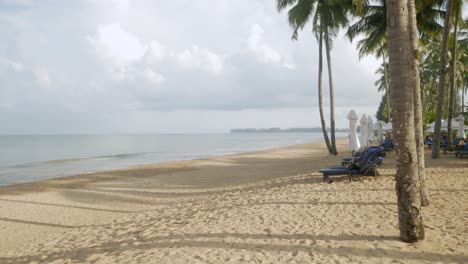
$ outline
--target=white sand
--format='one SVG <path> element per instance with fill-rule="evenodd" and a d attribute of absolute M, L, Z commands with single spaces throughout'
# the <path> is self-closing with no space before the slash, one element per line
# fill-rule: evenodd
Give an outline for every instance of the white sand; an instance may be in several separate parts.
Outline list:
<path fill-rule="evenodd" d="M 142 167 L 0 188 L 0 263 L 250 263 L 468 263 L 468 159 L 460 160 L 451 154 L 442 155 L 440 160 L 427 160 L 428 187 L 431 205 L 423 210 L 427 238 L 420 243 L 408 244 L 399 241 L 394 174 L 394 152 L 386 158 L 379 177 L 362 177 L 350 184 L 344 177 L 330 184 L 322 183 L 322 176 L 317 172 L 320 168 L 339 164 L 339 160 L 346 154 L 344 141 L 340 141 L 341 156 L 327 156 L 323 147 L 317 143 L 244 154 Z"/>

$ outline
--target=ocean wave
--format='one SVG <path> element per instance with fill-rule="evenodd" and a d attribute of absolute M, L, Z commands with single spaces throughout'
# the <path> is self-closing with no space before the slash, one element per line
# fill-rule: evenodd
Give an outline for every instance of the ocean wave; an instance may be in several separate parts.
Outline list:
<path fill-rule="evenodd" d="M 151 153 L 149 152 L 144 152 L 140 153 L 126 153 L 111 155 L 98 156 L 94 157 L 82 158 L 76 158 L 60 159 L 37 162 L 34 162 L 14 165 L 12 166 L 4 166 L 4 168 L 27 168 L 48 165 L 54 165 L 74 163 L 85 161 L 95 160 L 102 159 L 125 159 L 134 157 L 143 156 Z"/>
<path fill-rule="evenodd" d="M 154 152 L 143 152 L 139 153 L 125 153 L 112 155 L 100 156 L 92 158 L 90 159 L 94 159 L 111 158 L 117 158 L 122 159 L 134 157 L 142 156 L 153 153 Z"/>

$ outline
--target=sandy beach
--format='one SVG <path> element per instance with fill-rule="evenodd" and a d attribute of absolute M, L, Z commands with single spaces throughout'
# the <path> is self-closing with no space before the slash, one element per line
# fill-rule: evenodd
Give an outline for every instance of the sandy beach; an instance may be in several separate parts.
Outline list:
<path fill-rule="evenodd" d="M 0 187 L 0 263 L 468 263 L 468 160 L 455 158 L 453 154 L 442 155 L 438 161 L 426 157 L 428 191 L 431 204 L 423 212 L 427 238 L 420 243 L 408 244 L 399 241 L 394 173 L 395 161 L 394 151 L 388 154 L 377 177 L 361 177 L 350 183 L 345 177 L 335 178 L 333 184 L 323 183 L 319 169 L 338 165 L 341 158 L 350 155 L 346 148 L 346 142 L 343 138 L 339 143 L 339 156 L 328 155 L 322 143 L 306 144 L 241 154 L 131 168 Z"/>

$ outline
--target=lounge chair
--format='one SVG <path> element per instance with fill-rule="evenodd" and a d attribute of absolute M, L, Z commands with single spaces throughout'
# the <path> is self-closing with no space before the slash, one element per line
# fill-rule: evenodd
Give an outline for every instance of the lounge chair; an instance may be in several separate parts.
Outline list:
<path fill-rule="evenodd" d="M 448 144 L 447 140 L 441 140 L 440 143 L 440 148 L 442 148 L 442 149 L 447 147 L 448 145 Z M 429 148 L 432 148 L 433 142 L 434 141 L 429 141 L 424 144 L 428 145 Z"/>
<path fill-rule="evenodd" d="M 348 175 L 349 181 L 353 180 L 354 175 L 367 175 L 378 176 L 377 165 L 383 161 L 384 157 L 374 156 L 372 153 L 367 160 L 362 164 L 357 164 L 354 162 L 349 162 L 348 166 L 342 167 L 335 167 L 319 170 L 323 175 L 323 182 L 329 182 L 329 177 L 336 175 Z M 371 158 L 372 155 L 375 158 Z"/>
<path fill-rule="evenodd" d="M 385 151 L 388 151 L 394 148 L 394 144 L 392 139 L 385 139 L 381 144 L 380 146 L 384 148 Z"/>
<path fill-rule="evenodd" d="M 461 159 L 463 159 L 464 156 L 468 156 L 468 150 L 463 150 L 459 152 L 458 153 L 458 157 Z"/>
<path fill-rule="evenodd" d="M 461 159 L 463 159 L 464 156 L 468 156 L 468 142 L 464 144 L 463 149 L 459 150 L 460 151 L 455 151 L 455 155 Z"/>
<path fill-rule="evenodd" d="M 432 139 L 428 139 L 430 138 L 424 140 L 424 145 L 428 145 L 430 148 L 433 143 Z"/>
<path fill-rule="evenodd" d="M 460 138 L 455 138 L 453 141 L 451 146 L 445 145 L 447 146 L 443 147 L 443 153 L 446 154 L 450 151 L 459 151 L 463 149 L 463 146 L 459 146 L 460 140 Z"/>
<path fill-rule="evenodd" d="M 353 157 L 350 158 L 346 158 L 342 159 L 341 164 L 341 166 L 345 166 L 350 163 L 353 159 L 359 163 L 362 163 L 367 154 L 371 153 L 375 153 L 379 156 L 383 157 L 385 156 L 384 147 L 380 146 L 375 146 L 377 147 L 370 147 L 360 152 L 356 152 Z"/>

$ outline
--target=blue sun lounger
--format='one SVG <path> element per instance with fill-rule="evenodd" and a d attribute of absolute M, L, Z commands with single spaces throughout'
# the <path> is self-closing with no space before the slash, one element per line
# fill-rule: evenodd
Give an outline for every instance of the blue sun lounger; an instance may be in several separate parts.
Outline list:
<path fill-rule="evenodd" d="M 468 143 L 465 143 L 462 150 L 458 151 L 455 152 L 455 155 L 461 159 L 463 159 L 463 156 L 468 156 Z"/>
<path fill-rule="evenodd" d="M 385 151 L 388 151 L 394 148 L 394 144 L 392 139 L 385 139 L 380 146 L 384 148 Z"/>
<path fill-rule="evenodd" d="M 459 152 L 458 153 L 458 157 L 461 159 L 463 159 L 464 156 L 468 156 L 468 150 L 463 150 Z"/>
<path fill-rule="evenodd" d="M 348 164 L 354 159 L 356 162 L 361 163 L 363 162 L 366 157 L 367 154 L 371 153 L 375 153 L 379 156 L 383 157 L 385 156 L 384 147 L 380 146 L 374 146 L 376 147 L 371 147 L 364 150 L 360 152 L 356 152 L 354 156 L 350 158 L 346 158 L 342 159 L 341 164 L 342 166 L 346 166 Z"/>
<path fill-rule="evenodd" d="M 354 175 L 368 175 L 377 176 L 378 174 L 377 169 L 377 165 L 382 162 L 384 158 L 374 155 L 371 153 L 364 163 L 359 165 L 351 161 L 346 167 L 335 167 L 319 170 L 323 175 L 323 182 L 329 182 L 329 177 L 336 175 L 348 175 L 350 181 L 352 181 Z"/>

